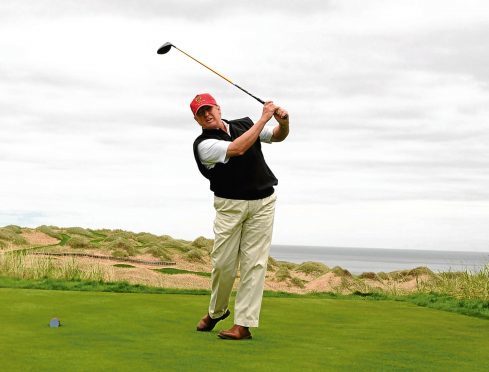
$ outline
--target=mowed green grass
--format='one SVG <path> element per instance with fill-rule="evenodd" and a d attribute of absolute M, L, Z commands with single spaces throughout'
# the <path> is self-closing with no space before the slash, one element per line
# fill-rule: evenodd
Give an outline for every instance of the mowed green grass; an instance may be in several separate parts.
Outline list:
<path fill-rule="evenodd" d="M 356 299 L 294 298 L 264 297 L 260 327 L 253 330 L 253 340 L 236 342 L 217 339 L 217 330 L 232 326 L 232 316 L 219 324 L 212 333 L 195 332 L 195 325 L 207 308 L 208 296 L 176 294 L 145 294 L 61 291 L 0 288 L 0 370 L 5 371 L 88 371 L 110 370 L 125 371 L 177 370 L 251 370 L 258 371 L 321 370 L 472 370 L 489 370 L 489 320 L 482 319 L 426 308 L 403 302 Z M 52 317 L 58 317 L 64 325 L 60 328 L 48 328 L 48 322 Z"/>

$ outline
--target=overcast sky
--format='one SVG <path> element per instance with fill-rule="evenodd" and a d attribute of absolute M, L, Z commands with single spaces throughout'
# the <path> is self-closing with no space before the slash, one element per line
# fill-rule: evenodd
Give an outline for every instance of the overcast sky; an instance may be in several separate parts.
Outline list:
<path fill-rule="evenodd" d="M 198 172 L 192 153 L 192 142 L 200 131 L 188 107 L 196 93 L 211 92 L 221 105 L 224 118 L 261 117 L 261 104 L 175 50 L 157 56 L 157 48 L 168 40 L 256 95 L 289 109 L 291 132 L 286 142 L 263 146 L 267 162 L 279 180 L 274 244 L 482 251 L 489 251 L 489 5 L 486 1 L 321 1 L 189 1 L 125 0 L 109 1 L 1 0 L 0 5 L 0 225 L 14 224 L 33 227 L 44 224 L 124 229 L 170 235 L 189 240 L 201 235 L 211 238 L 214 213 L 208 182 Z"/>

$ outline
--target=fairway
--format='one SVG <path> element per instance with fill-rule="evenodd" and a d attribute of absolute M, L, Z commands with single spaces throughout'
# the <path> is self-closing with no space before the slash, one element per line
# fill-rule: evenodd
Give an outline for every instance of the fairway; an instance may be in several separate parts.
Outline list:
<path fill-rule="evenodd" d="M 232 326 L 232 316 L 220 324 L 210 333 L 195 332 L 196 321 L 205 313 L 208 302 L 208 296 L 175 294 L 142 294 L 13 289 L 1 288 L 0 293 L 0 364 L 2 371 L 55 370 L 81 371 L 92 370 L 142 371 L 155 370 L 353 370 L 489 370 L 489 321 L 417 306 L 403 302 L 356 299 L 292 298 L 264 297 L 261 327 L 253 330 L 253 340 L 235 342 L 217 339 L 217 330 Z M 56 330 L 48 327 L 49 319 L 59 317 L 64 325 Z"/>

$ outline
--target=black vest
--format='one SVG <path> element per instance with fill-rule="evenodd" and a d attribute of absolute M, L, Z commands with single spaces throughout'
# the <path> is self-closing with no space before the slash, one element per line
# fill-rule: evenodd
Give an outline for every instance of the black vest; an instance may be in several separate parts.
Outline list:
<path fill-rule="evenodd" d="M 194 156 L 198 167 L 203 176 L 210 180 L 210 188 L 216 196 L 229 199 L 252 200 L 262 199 L 273 194 L 274 190 L 273 186 L 278 184 L 278 181 L 266 163 L 261 150 L 261 144 L 259 139 L 241 156 L 231 157 L 227 163 L 216 163 L 213 168 L 208 169 L 202 164 L 198 155 L 197 145 L 205 139 L 214 139 L 232 141 L 237 138 L 249 129 L 254 124 L 249 117 L 235 120 L 224 120 L 229 126 L 230 136 L 222 130 L 216 129 L 203 129 L 202 134 L 195 139 L 193 146 Z"/>

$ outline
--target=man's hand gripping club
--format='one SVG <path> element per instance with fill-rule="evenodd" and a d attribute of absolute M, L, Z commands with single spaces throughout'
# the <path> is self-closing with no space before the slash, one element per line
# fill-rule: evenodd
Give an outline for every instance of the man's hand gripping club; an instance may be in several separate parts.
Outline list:
<path fill-rule="evenodd" d="M 229 145 L 226 153 L 227 157 L 241 156 L 255 143 L 264 127 L 273 116 L 277 120 L 278 124 L 273 131 L 272 141 L 277 142 L 284 140 L 287 136 L 289 131 L 289 121 L 288 112 L 284 109 L 275 105 L 271 100 L 264 103 L 262 115 L 260 119 L 247 131 L 237 138 Z"/>

